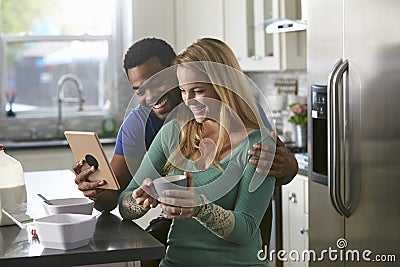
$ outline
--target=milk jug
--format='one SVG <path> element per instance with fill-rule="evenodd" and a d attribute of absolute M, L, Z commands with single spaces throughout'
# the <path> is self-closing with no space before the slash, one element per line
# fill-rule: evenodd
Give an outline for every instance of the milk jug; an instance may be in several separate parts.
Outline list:
<path fill-rule="evenodd" d="M 27 202 L 27 196 L 24 178 L 23 170 L 20 162 L 5 153 L 4 150 L 3 145 L 0 144 L 0 226 L 13 224 L 12 220 L 11 220 L 5 215 L 1 211 L 2 208 L 6 206 L 11 206 L 21 204 Z"/>

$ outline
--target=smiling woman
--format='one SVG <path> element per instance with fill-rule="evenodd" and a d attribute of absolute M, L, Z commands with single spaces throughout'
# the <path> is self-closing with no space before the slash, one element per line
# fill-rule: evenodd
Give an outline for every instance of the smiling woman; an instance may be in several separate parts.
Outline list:
<path fill-rule="evenodd" d="M 111 52 L 114 48 L 116 23 L 116 1 L 97 0 L 23 0 L 18 1 L 1 0 L 1 13 L 2 22 L 0 26 L 1 40 L 3 44 L 0 53 L 4 68 L 1 68 L 1 88 L 6 91 L 16 91 L 13 108 L 21 114 L 31 109 L 44 114 L 53 114 L 57 106 L 57 81 L 63 75 L 69 73 L 73 74 L 80 78 L 83 86 L 84 110 L 104 109 L 107 103 L 111 88 L 112 75 L 117 67 L 112 64 Z M 77 91 L 71 86 L 66 85 L 64 98 L 76 98 Z M 64 104 L 64 109 L 76 110 L 76 103 Z M 2 98 L 2 109 L 8 109 Z M 0 92 L 0 99 L 4 96 L 4 92 Z M 97 9 L 93 13 L 93 7 Z"/>

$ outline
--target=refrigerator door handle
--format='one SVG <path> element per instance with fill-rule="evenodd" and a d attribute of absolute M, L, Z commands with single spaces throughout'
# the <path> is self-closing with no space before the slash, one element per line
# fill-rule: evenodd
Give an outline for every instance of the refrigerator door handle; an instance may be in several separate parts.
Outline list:
<path fill-rule="evenodd" d="M 336 105 L 334 101 L 333 92 L 337 90 L 334 86 L 334 82 L 333 79 L 338 70 L 342 63 L 342 59 L 339 59 L 337 63 L 333 67 L 331 72 L 328 77 L 327 96 L 327 114 L 328 122 L 327 129 L 328 135 L 327 133 L 328 149 L 327 161 L 328 173 L 327 175 L 328 179 L 328 190 L 329 188 L 331 202 L 336 211 L 341 215 L 343 215 L 340 210 L 338 206 L 336 196 L 334 193 L 335 189 L 334 182 L 334 166 L 333 161 L 335 157 L 336 145 L 336 141 L 335 136 L 336 126 L 335 128 L 336 123 L 333 116 L 336 109 Z"/>
<path fill-rule="evenodd" d="M 342 161 L 343 152 L 341 150 L 342 146 L 340 136 L 340 129 L 344 129 L 344 119 L 340 117 L 344 110 L 342 105 L 344 105 L 343 97 L 344 95 L 343 91 L 343 86 L 341 86 L 343 79 L 343 75 L 348 69 L 348 61 L 346 60 L 342 62 L 333 76 L 332 83 L 332 89 L 330 92 L 330 115 L 329 119 L 330 131 L 329 135 L 330 137 L 330 145 L 331 147 L 328 160 L 331 166 L 329 170 L 329 176 L 330 174 L 329 182 L 331 199 L 334 204 L 339 214 L 349 218 L 350 214 L 350 210 L 344 204 L 341 194 L 341 189 Z"/>

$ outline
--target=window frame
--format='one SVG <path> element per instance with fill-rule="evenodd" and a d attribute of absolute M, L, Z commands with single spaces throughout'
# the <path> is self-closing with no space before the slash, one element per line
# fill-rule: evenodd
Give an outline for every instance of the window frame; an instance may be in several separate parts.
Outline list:
<path fill-rule="evenodd" d="M 122 33 L 123 24 L 118 19 L 122 2 L 117 1 L 114 12 L 115 14 L 112 24 L 113 32 L 109 35 L 91 35 L 87 34 L 79 35 L 23 35 L 3 35 L 1 27 L 0 28 L 0 58 L 1 62 L 0 79 L 0 108 L 3 112 L 1 113 L 5 114 L 5 109 L 7 102 L 5 95 L 7 86 L 8 69 L 7 68 L 7 45 L 13 43 L 36 42 L 45 41 L 49 42 L 72 41 L 106 41 L 108 44 L 108 58 L 106 68 L 104 89 L 102 93 L 108 95 L 114 94 L 111 91 L 115 82 L 115 75 L 117 72 L 117 66 L 115 63 L 115 55 L 118 45 L 118 35 Z M 63 117 L 86 116 L 91 116 L 95 115 L 104 116 L 110 112 L 111 107 L 106 103 L 109 99 L 104 97 L 105 102 L 102 107 L 100 106 L 84 106 L 83 111 L 78 111 L 75 106 L 63 106 L 62 109 L 69 112 L 63 112 Z M 18 111 L 18 118 L 51 118 L 57 116 L 58 107 L 56 106 L 46 108 L 40 108 L 39 110 L 27 111 Z"/>

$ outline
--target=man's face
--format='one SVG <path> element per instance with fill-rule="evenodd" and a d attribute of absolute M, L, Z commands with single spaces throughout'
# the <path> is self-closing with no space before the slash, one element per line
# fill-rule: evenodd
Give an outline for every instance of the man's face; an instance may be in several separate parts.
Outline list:
<path fill-rule="evenodd" d="M 151 110 L 155 115 L 161 119 L 165 119 L 172 110 L 182 101 L 180 93 L 177 87 L 177 81 L 172 69 L 162 65 L 156 57 L 152 57 L 140 65 L 128 70 L 128 77 L 130 82 L 137 97 L 139 104 Z"/>

